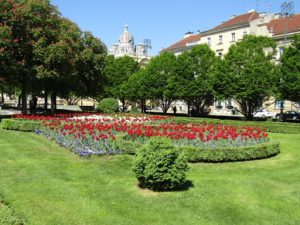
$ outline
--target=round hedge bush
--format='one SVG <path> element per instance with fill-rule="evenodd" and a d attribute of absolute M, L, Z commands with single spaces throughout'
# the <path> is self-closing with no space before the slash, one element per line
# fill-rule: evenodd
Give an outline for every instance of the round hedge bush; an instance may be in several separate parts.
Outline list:
<path fill-rule="evenodd" d="M 162 191 L 178 189 L 179 188 L 186 183 L 186 173 L 188 169 L 187 160 L 183 152 L 181 152 L 172 144 L 171 140 L 165 138 L 159 137 L 152 138 L 138 151 L 137 156 L 134 162 L 133 169 L 139 182 L 140 187 L 144 188 L 148 188 L 155 191 Z"/>
<path fill-rule="evenodd" d="M 117 100 L 113 98 L 105 98 L 103 99 L 98 103 L 97 107 L 97 111 L 103 112 L 106 113 L 111 113 L 118 112 L 119 110 L 119 105 Z"/>

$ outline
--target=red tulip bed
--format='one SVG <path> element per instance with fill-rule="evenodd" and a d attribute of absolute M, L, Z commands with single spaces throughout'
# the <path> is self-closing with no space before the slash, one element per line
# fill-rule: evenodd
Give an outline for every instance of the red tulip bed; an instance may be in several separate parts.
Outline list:
<path fill-rule="evenodd" d="M 225 125 L 203 124 L 176 124 L 169 121 L 170 117 L 160 116 L 130 115 L 126 114 L 122 115 L 112 116 L 100 114 L 59 114 L 52 116 L 27 116 L 17 115 L 16 119 L 41 121 L 41 128 L 35 132 L 41 134 L 50 139 L 54 140 L 59 144 L 82 156 L 113 154 L 120 154 L 124 151 L 124 147 L 116 140 L 121 136 L 123 141 L 143 144 L 151 137 L 159 136 L 163 137 L 170 138 L 175 146 L 182 147 L 190 146 L 199 149 L 208 149 L 214 152 L 214 149 L 231 148 L 235 148 L 259 145 L 269 141 L 268 134 L 262 129 L 255 127 L 237 127 Z"/>

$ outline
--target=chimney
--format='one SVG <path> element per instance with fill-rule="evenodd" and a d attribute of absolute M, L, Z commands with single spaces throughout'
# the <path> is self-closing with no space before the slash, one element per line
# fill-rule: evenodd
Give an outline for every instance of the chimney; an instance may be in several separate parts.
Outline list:
<path fill-rule="evenodd" d="M 187 38 L 193 35 L 193 32 L 189 31 L 185 33 L 184 38 Z"/>
<path fill-rule="evenodd" d="M 233 15 L 229 18 L 232 19 L 236 17 L 236 15 Z"/>

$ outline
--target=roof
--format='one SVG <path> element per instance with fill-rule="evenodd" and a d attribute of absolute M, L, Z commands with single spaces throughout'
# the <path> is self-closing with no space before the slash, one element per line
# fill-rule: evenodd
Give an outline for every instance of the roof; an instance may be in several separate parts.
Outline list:
<path fill-rule="evenodd" d="M 285 34 L 285 30 L 286 22 L 287 22 L 287 32 L 289 33 L 293 33 L 299 31 L 300 31 L 300 14 L 297 14 L 293 16 L 288 18 L 282 17 L 284 18 L 275 19 L 270 21 L 267 25 L 268 30 L 274 35 L 278 35 Z M 286 20 L 287 18 L 287 21 Z"/>
<path fill-rule="evenodd" d="M 255 11 L 251 11 L 253 12 L 248 12 L 248 13 L 236 16 L 225 22 L 219 25 L 214 28 L 213 29 L 213 30 L 217 30 L 229 27 L 234 26 L 241 24 L 249 23 L 249 22 L 258 18 L 260 14 Z"/>
<path fill-rule="evenodd" d="M 200 34 L 195 34 L 197 35 L 192 35 L 181 40 L 172 45 L 165 49 L 163 50 L 166 51 L 170 51 L 178 49 L 181 49 L 187 46 L 188 43 L 192 43 L 200 40 L 201 37 Z"/>

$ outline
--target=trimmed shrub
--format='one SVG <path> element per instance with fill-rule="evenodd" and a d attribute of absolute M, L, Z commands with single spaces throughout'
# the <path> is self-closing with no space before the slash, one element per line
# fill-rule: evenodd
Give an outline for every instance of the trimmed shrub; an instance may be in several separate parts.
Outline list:
<path fill-rule="evenodd" d="M 8 119 L 7 119 L 2 119 L 1 123 L 1 127 L 4 129 L 10 130 L 14 130 L 23 131 L 32 132 L 39 128 L 40 128 L 41 122 L 29 120 Z"/>
<path fill-rule="evenodd" d="M 192 162 L 225 162 L 242 161 L 259 159 L 271 157 L 277 155 L 280 151 L 280 147 L 279 143 L 266 143 L 262 144 L 250 146 L 230 148 L 208 149 L 200 149 L 195 147 L 189 146 L 179 147 L 186 154 L 189 161 Z"/>
<path fill-rule="evenodd" d="M 160 137 L 156 137 L 150 139 L 138 152 L 136 159 L 135 158 L 133 169 L 139 182 L 140 186 L 144 188 L 148 188 L 157 191 L 161 191 L 172 190 L 177 189 L 184 185 L 186 181 L 186 176 L 185 174 L 188 169 L 187 161 L 185 155 L 176 148 L 171 142 L 171 140 L 164 138 Z"/>
<path fill-rule="evenodd" d="M 97 111 L 99 111 L 105 113 L 110 113 L 119 112 L 119 105 L 117 100 L 113 98 L 105 98 L 101 100 L 97 106 Z"/>
<path fill-rule="evenodd" d="M 186 157 L 189 162 L 224 162 L 243 161 L 259 159 L 268 158 L 276 155 L 280 153 L 280 147 L 279 143 L 265 143 L 256 145 L 241 147 L 222 148 L 210 149 L 203 149 L 191 146 L 176 147 L 181 151 L 185 153 Z M 144 144 L 137 142 L 133 141 L 123 140 L 121 136 L 116 139 L 123 152 L 129 154 L 133 154 L 137 152 L 137 150 Z"/>

